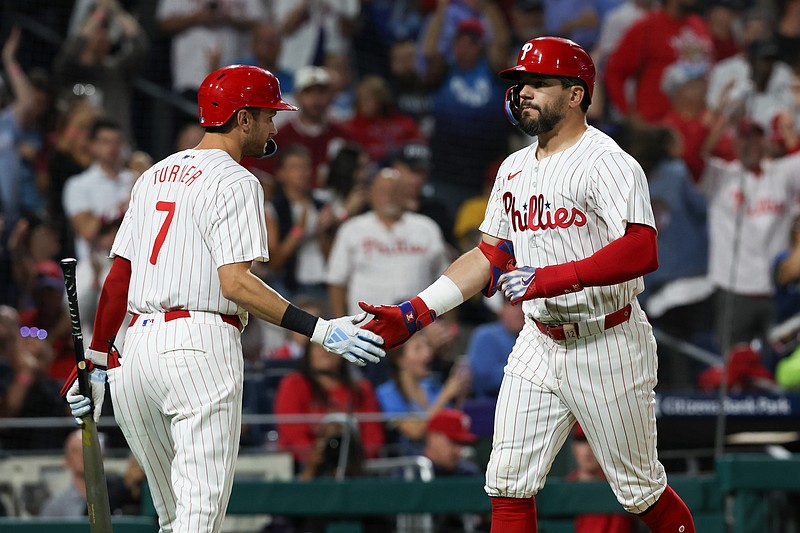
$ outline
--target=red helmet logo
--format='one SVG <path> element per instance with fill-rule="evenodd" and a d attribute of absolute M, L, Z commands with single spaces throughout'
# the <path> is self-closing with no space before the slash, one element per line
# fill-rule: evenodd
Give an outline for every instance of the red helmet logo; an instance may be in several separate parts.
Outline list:
<path fill-rule="evenodd" d="M 219 69 L 208 75 L 202 83 L 198 91 L 199 124 L 204 127 L 224 125 L 237 110 L 247 107 L 294 111 L 298 109 L 282 99 L 279 81 L 272 73 L 259 67 L 244 65 L 231 65 Z"/>

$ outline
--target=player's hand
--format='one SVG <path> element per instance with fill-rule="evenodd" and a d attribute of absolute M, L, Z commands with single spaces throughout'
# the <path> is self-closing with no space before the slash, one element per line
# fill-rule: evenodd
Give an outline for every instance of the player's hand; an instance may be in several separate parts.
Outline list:
<path fill-rule="evenodd" d="M 504 296 L 510 303 L 515 304 L 538 297 L 535 281 L 535 274 L 537 269 L 534 267 L 521 267 L 505 273 L 500 276 L 498 280 L 498 287 L 502 292 Z"/>
<path fill-rule="evenodd" d="M 91 398 L 88 398 L 80 393 L 77 377 L 68 390 L 66 395 L 66 399 L 70 406 L 71 413 L 78 425 L 83 425 L 81 418 L 93 411 L 93 415 L 95 422 L 99 421 L 105 394 L 105 386 L 107 379 L 107 374 L 105 370 L 95 367 L 88 374 L 89 381 L 91 392 Z"/>
<path fill-rule="evenodd" d="M 428 307 L 421 298 L 416 297 L 399 305 L 389 305 L 373 306 L 364 302 L 359 302 L 359 308 L 375 316 L 372 320 L 364 325 L 364 329 L 369 330 L 381 336 L 384 340 L 386 349 L 390 350 L 398 347 L 410 338 L 412 334 L 433 322 L 436 318 L 436 313 Z"/>
<path fill-rule="evenodd" d="M 366 313 L 361 313 L 353 316 L 347 316 L 331 320 L 319 319 L 310 341 L 321 345 L 330 352 L 340 355 L 346 360 L 359 366 L 365 366 L 367 362 L 378 363 L 385 355 L 385 351 L 381 347 L 385 340 L 379 335 L 368 330 L 359 328 L 355 325 L 366 319 Z"/>

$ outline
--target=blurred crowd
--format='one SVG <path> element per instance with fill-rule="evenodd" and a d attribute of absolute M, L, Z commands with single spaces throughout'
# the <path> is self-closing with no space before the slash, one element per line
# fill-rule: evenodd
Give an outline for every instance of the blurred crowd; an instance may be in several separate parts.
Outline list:
<path fill-rule="evenodd" d="M 686 344 L 730 357 L 728 385 L 738 392 L 768 381 L 787 388 L 800 387 L 800 353 L 796 353 L 800 284 L 800 0 L 76 0 L 72 2 L 9 2 L 2 18 L 2 76 L 0 104 L 0 418 L 68 415 L 58 390 L 75 362 L 59 258 L 78 258 L 78 288 L 84 332 L 90 333 L 99 290 L 110 265 L 108 254 L 137 176 L 168 152 L 194 147 L 203 133 L 196 120 L 196 90 L 206 74 L 224 64 L 243 63 L 266 67 L 280 78 L 283 93 L 300 111 L 279 114 L 276 157 L 241 161 L 263 182 L 271 259 L 255 273 L 309 312 L 329 317 L 358 312 L 358 300 L 390 304 L 406 300 L 435 280 L 454 257 L 476 245 L 488 194 L 502 158 L 532 141 L 508 123 L 503 112 L 505 88 L 495 72 L 514 63 L 521 43 L 541 35 L 564 35 L 592 52 L 599 78 L 589 115 L 590 124 L 609 133 L 640 162 L 648 178 L 657 223 L 660 268 L 646 278 L 646 292 L 640 296 L 654 326 L 666 335 L 659 346 L 660 388 L 715 390 L 724 375 L 685 356 Z M 385 363 L 359 370 L 300 337 L 253 319 L 242 338 L 247 367 L 244 407 L 247 414 L 385 414 L 392 420 L 359 422 L 354 430 L 364 457 L 425 453 L 428 422 L 437 413 L 496 396 L 505 361 L 525 318 L 519 307 L 478 296 L 389 354 Z M 321 459 L 318 438 L 330 440 L 319 420 L 244 427 L 243 445 L 291 450 L 301 472 L 313 472 Z M 53 433 L 0 430 L 0 449 L 53 449 Z"/>

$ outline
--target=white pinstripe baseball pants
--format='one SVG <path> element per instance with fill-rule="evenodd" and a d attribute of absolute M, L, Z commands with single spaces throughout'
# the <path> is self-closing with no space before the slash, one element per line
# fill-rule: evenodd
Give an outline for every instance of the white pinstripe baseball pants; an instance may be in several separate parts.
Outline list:
<path fill-rule="evenodd" d="M 158 515 L 160 533 L 209 533 L 219 531 L 229 501 L 240 436 L 243 359 L 239 331 L 216 314 L 193 312 L 191 317 L 164 322 L 162 314 L 142 314 L 127 331 L 122 366 L 109 371 L 109 380 L 117 421 L 133 453 L 145 472 Z"/>
<path fill-rule="evenodd" d="M 634 302 L 632 319 L 598 335 L 566 341 L 555 341 L 543 335 L 528 318 L 509 358 L 497 401 L 492 451 L 487 469 L 485 490 L 489 496 L 530 498 L 544 486 L 546 475 L 575 422 L 579 422 L 618 500 L 627 511 L 637 513 L 644 511 L 656 501 L 666 487 L 666 475 L 656 453 L 655 387 L 657 370 L 656 345 L 651 328 L 639 306 Z"/>

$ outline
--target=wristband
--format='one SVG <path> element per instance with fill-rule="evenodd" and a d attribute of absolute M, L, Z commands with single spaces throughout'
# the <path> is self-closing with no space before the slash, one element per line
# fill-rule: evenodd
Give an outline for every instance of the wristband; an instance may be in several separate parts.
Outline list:
<path fill-rule="evenodd" d="M 458 286 L 449 277 L 442 275 L 432 284 L 418 295 L 430 309 L 431 309 L 439 316 L 463 303 L 464 297 Z"/>
<path fill-rule="evenodd" d="M 290 303 L 285 312 L 281 320 L 280 326 L 286 329 L 300 333 L 310 338 L 313 334 L 319 318 L 297 307 Z"/>

